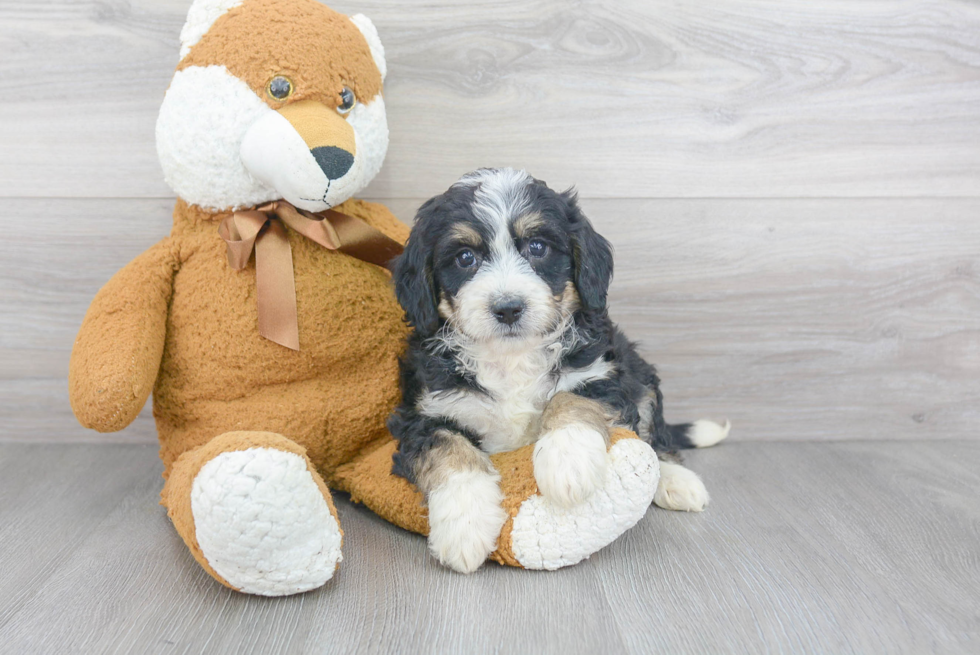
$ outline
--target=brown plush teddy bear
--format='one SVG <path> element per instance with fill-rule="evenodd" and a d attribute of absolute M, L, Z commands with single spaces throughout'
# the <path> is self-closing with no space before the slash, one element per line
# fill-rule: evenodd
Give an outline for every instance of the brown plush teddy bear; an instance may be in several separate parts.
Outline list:
<path fill-rule="evenodd" d="M 398 400 L 397 361 L 407 331 L 384 264 L 399 251 L 409 231 L 384 206 L 352 199 L 377 174 L 385 155 L 388 137 L 382 86 L 387 66 L 377 32 L 366 16 L 343 16 L 313 0 L 195 0 L 181 35 L 181 58 L 156 124 L 158 152 L 167 181 L 178 195 L 171 234 L 127 265 L 98 292 L 83 322 L 72 353 L 69 390 L 73 409 L 82 425 L 104 432 L 121 430 L 136 417 L 152 390 L 165 476 L 162 503 L 196 560 L 222 584 L 251 594 L 282 595 L 313 589 L 328 581 L 341 560 L 341 528 L 328 488 L 344 491 L 398 525 L 425 534 L 428 529 L 421 497 L 407 482 L 390 474 L 394 444 L 384 424 Z M 651 448 L 624 431 L 615 436 L 607 483 L 589 502 L 567 511 L 550 505 L 536 492 L 528 448 L 495 456 L 509 517 L 491 557 L 498 562 L 530 568 L 555 568 L 577 562 L 616 538 L 643 515 L 655 491 L 659 467 Z"/>

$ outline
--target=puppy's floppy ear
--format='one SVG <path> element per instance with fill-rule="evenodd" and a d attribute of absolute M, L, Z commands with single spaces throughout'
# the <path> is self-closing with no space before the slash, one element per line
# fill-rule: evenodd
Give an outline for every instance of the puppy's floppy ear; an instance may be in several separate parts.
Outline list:
<path fill-rule="evenodd" d="M 431 257 L 431 249 L 427 246 L 424 228 L 425 219 L 433 204 L 431 200 L 422 205 L 417 213 L 415 224 L 403 252 L 393 263 L 393 275 L 396 297 L 405 311 L 405 320 L 422 336 L 429 336 L 435 333 L 439 320 Z"/>
<path fill-rule="evenodd" d="M 592 311 L 605 309 L 607 293 L 613 272 L 613 258 L 611 244 L 595 231 L 587 217 L 583 214 L 578 204 L 577 194 L 573 188 L 560 194 L 568 221 L 573 250 L 573 280 L 584 309 Z"/>

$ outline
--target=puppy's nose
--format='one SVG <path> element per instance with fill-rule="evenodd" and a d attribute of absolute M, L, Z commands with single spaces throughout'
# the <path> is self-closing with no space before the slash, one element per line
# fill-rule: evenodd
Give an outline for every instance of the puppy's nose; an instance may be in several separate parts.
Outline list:
<path fill-rule="evenodd" d="M 498 321 L 507 325 L 511 325 L 519 320 L 525 308 L 524 301 L 517 299 L 509 298 L 494 303 L 491 308 L 491 311 Z"/>
<path fill-rule="evenodd" d="M 354 162 L 354 156 L 349 152 L 341 148 L 333 146 L 312 147 L 311 151 L 317 163 L 325 174 L 328 180 L 335 180 L 344 176 L 350 169 Z"/>

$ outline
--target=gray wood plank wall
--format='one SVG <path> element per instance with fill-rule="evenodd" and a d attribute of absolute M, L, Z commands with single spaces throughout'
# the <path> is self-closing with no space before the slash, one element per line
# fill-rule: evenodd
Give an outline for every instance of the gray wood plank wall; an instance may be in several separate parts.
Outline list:
<path fill-rule="evenodd" d="M 557 0 L 407 3 L 367 0 L 332 5 L 372 16 L 386 45 L 389 62 L 387 97 L 393 139 L 385 169 L 364 195 L 387 203 L 407 222 L 420 202 L 471 168 L 488 165 L 516 165 L 557 186 L 578 185 L 588 214 L 617 247 L 617 275 L 611 298 L 613 313 L 661 369 L 669 418 L 731 417 L 735 440 L 898 439 L 976 438 L 980 392 L 980 4 L 949 0 L 672 3 L 642 0 L 568 3 Z M 75 424 L 67 404 L 66 365 L 75 331 L 92 296 L 114 271 L 168 232 L 172 194 L 162 181 L 153 140 L 155 115 L 177 60 L 177 38 L 189 0 L 1 0 L 0 5 L 0 335 L 0 441 L 154 440 L 149 411 L 118 436 L 87 433 Z"/>

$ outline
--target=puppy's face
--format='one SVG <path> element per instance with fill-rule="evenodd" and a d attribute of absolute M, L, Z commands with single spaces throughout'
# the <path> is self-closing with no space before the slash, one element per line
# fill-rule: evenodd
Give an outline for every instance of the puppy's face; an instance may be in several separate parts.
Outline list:
<path fill-rule="evenodd" d="M 425 203 L 419 211 L 406 250 L 395 268 L 396 291 L 410 323 L 424 335 L 432 333 L 444 322 L 470 339 L 483 342 L 518 343 L 551 333 L 578 309 L 602 310 L 612 270 L 611 252 L 608 243 L 596 233 L 579 209 L 573 193 L 558 193 L 521 171 L 509 169 L 482 169 L 463 177 L 447 191 Z"/>

